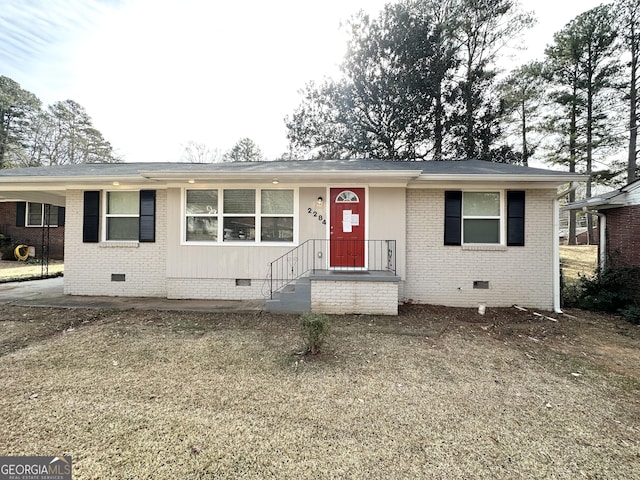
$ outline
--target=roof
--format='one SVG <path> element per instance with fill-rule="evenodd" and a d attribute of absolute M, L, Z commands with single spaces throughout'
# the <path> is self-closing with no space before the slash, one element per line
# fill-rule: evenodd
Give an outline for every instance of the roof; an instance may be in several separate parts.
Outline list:
<path fill-rule="evenodd" d="M 469 182 L 530 182 L 541 187 L 550 188 L 571 181 L 584 181 L 586 177 L 572 173 L 476 160 L 444 161 L 392 161 L 372 159 L 352 159 L 348 160 L 307 160 L 217 163 L 205 164 L 179 163 L 132 163 L 84 164 L 0 170 L 0 197 L 24 198 L 25 200 L 59 204 L 67 189 L 102 188 L 114 182 L 139 186 L 152 183 L 159 189 L 162 185 L 173 186 L 180 182 L 263 182 L 300 184 L 321 183 L 328 184 L 348 181 L 371 184 L 395 184 L 419 188 L 449 182 L 457 185 Z M 24 192 L 33 192 L 28 199 Z M 49 193 L 52 198 L 45 198 Z"/>
<path fill-rule="evenodd" d="M 632 205 L 640 205 L 640 178 L 616 190 L 611 191 L 586 199 L 574 202 L 562 207 L 562 211 L 569 210 L 604 210 Z"/>
<path fill-rule="evenodd" d="M 8 169 L 0 170 L 0 179 L 22 177 L 48 177 L 52 178 L 65 177 L 127 176 L 160 173 L 176 173 L 205 174 L 229 172 L 276 173 L 297 172 L 362 171 L 392 171 L 417 172 L 423 175 L 538 175 L 546 177 L 567 176 L 577 176 L 567 172 L 527 167 L 517 165 L 476 160 L 444 161 L 392 161 L 369 159 L 353 159 L 349 160 L 308 160 L 210 163 L 206 164 L 184 163 L 116 163 L 84 164 Z"/>

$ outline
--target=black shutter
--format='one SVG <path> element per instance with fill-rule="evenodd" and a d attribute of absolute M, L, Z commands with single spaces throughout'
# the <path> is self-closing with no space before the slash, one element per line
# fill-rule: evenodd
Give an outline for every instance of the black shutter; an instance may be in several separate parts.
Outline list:
<path fill-rule="evenodd" d="M 100 205 L 100 191 L 85 191 L 84 194 L 83 229 L 83 242 L 88 243 L 95 243 L 99 242 Z"/>
<path fill-rule="evenodd" d="M 525 246 L 525 191 L 507 191 L 507 246 Z"/>
<path fill-rule="evenodd" d="M 156 190 L 140 190 L 140 206 L 139 229 L 139 242 L 155 242 L 155 216 Z"/>
<path fill-rule="evenodd" d="M 462 191 L 445 191 L 445 214 L 444 237 L 444 245 L 461 245 L 461 224 L 462 202 Z"/>
<path fill-rule="evenodd" d="M 16 205 L 16 227 L 25 227 L 26 209 L 26 202 L 17 202 Z"/>
<path fill-rule="evenodd" d="M 57 207 L 58 209 L 58 226 L 60 226 L 60 227 L 65 225 L 65 207 Z M 54 207 L 52 208 L 57 208 L 55 207 Z"/>

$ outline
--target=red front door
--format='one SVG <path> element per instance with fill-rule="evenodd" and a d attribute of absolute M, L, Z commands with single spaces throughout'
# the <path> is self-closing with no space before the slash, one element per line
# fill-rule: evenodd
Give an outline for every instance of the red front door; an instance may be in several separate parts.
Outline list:
<path fill-rule="evenodd" d="M 365 267 L 365 188 L 330 188 L 330 267 Z"/>

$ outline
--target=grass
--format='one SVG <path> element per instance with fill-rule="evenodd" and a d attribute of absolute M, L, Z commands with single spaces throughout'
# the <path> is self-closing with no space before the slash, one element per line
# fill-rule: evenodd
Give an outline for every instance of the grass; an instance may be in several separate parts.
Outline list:
<path fill-rule="evenodd" d="M 24 262 L 0 260 L 0 283 L 15 281 L 20 281 L 35 278 L 41 278 L 42 274 L 42 268 L 40 260 L 31 260 Z M 64 270 L 64 265 L 62 261 L 54 260 L 49 261 L 47 276 L 58 276 L 63 274 Z"/>
<path fill-rule="evenodd" d="M 589 245 L 570 246 L 560 246 L 560 259 L 564 277 L 569 283 L 576 283 L 579 279 L 580 275 L 589 277 L 594 274 L 597 266 L 598 247 Z"/>
<path fill-rule="evenodd" d="M 7 307 L 0 314 L 0 377 L 4 383 L 0 393 L 0 451 L 7 455 L 72 454 L 75 479 L 122 478 L 300 478 L 492 478 L 633 478 L 640 469 L 640 388 L 639 330 L 613 317 L 562 318 L 554 322 L 511 309 L 491 310 L 483 318 L 468 310 L 409 306 L 396 318 L 361 316 L 334 317 L 325 352 L 313 357 L 297 356 L 302 344 L 297 316 L 66 310 Z M 631 370 L 619 369 L 620 361 L 629 362 Z"/>

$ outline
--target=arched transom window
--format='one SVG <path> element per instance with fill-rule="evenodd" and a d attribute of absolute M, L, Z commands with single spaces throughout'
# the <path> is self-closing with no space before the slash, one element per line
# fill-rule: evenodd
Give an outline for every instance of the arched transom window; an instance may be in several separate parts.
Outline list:
<path fill-rule="evenodd" d="M 346 191 L 343 191 L 338 195 L 336 199 L 336 203 L 359 203 L 359 199 L 357 195 L 353 192 L 349 190 L 344 190 Z"/>

